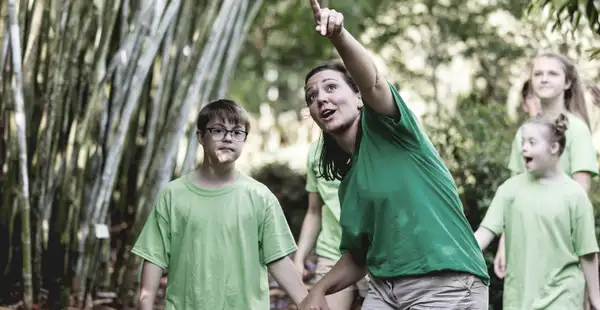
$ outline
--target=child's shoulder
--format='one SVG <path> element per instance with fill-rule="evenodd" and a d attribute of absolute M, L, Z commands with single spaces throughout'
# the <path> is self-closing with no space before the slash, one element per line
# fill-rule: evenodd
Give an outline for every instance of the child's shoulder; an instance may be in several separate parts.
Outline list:
<path fill-rule="evenodd" d="M 567 131 L 573 131 L 577 132 L 583 130 L 588 130 L 589 132 L 589 128 L 584 119 L 574 114 L 569 112 L 570 113 L 566 113 L 568 121 L 568 127 Z"/>
<path fill-rule="evenodd" d="M 248 175 L 240 171 L 240 177 L 238 181 L 238 185 L 241 190 L 245 191 L 252 196 L 259 197 L 265 199 L 276 199 L 275 195 L 272 192 L 266 185 L 260 182 Z"/>
<path fill-rule="evenodd" d="M 565 185 L 560 187 L 573 198 L 578 199 L 583 197 L 588 198 L 588 194 L 581 184 L 569 177 L 565 180 Z"/>
<path fill-rule="evenodd" d="M 530 183 L 531 179 L 530 175 L 526 172 L 523 172 L 510 177 L 501 184 L 500 187 L 505 189 L 509 189 L 518 188 Z"/>
<path fill-rule="evenodd" d="M 189 189 L 186 185 L 186 179 L 189 175 L 183 175 L 179 177 L 170 181 L 162 188 L 161 192 L 164 194 L 170 194 L 175 193 L 179 194 L 183 191 L 189 191 Z"/>

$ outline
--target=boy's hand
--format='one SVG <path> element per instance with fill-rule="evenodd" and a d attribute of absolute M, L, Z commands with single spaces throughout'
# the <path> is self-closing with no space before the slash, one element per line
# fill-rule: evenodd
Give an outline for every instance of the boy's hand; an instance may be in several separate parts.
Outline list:
<path fill-rule="evenodd" d="M 329 38 L 333 38 L 338 36 L 342 33 L 344 28 L 343 23 L 344 15 L 334 10 L 331 10 L 327 8 L 321 8 L 317 0 L 311 0 L 311 4 L 313 11 L 316 24 L 316 29 L 321 35 Z"/>

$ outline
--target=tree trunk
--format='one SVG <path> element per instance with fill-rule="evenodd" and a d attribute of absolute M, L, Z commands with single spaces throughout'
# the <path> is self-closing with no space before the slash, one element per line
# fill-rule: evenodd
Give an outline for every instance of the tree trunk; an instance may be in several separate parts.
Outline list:
<path fill-rule="evenodd" d="M 30 217 L 29 184 L 27 150 L 26 138 L 25 109 L 23 94 L 21 56 L 21 44 L 20 31 L 18 23 L 16 0 L 8 0 L 8 12 L 10 32 L 12 61 L 14 77 L 15 122 L 17 129 L 17 139 L 19 150 L 19 165 L 21 186 L 21 219 L 22 223 L 21 232 L 23 271 L 22 269 L 23 281 L 23 305 L 25 310 L 32 309 L 33 294 L 32 289 L 31 254 Z"/>

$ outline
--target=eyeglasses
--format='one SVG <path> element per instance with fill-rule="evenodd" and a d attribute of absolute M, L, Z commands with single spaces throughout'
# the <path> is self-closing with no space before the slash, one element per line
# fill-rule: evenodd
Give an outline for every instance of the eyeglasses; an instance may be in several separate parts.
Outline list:
<path fill-rule="evenodd" d="M 245 141 L 247 137 L 247 133 L 246 131 L 238 130 L 229 130 L 222 128 L 207 128 L 207 130 L 211 136 L 214 140 L 224 140 L 228 133 L 230 133 L 231 139 L 234 141 L 240 142 L 244 142 Z"/>

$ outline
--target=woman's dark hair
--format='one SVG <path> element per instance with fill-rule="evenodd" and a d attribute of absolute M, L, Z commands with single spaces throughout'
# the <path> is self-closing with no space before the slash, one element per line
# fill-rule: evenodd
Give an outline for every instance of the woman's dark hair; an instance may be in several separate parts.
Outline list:
<path fill-rule="evenodd" d="M 322 131 L 322 144 L 319 167 L 319 174 L 318 176 L 330 181 L 335 180 L 341 180 L 351 168 L 351 164 L 350 162 L 352 155 L 341 148 L 332 135 Z M 333 70 L 341 73 L 345 81 L 354 92 L 358 93 L 359 91 L 358 87 L 353 80 L 350 74 L 344 65 L 338 62 L 326 63 L 313 68 L 306 76 L 305 81 L 305 85 L 312 76 L 319 72 L 326 70 Z M 359 121 L 359 125 L 355 144 L 358 149 L 362 135 L 362 127 Z"/>

